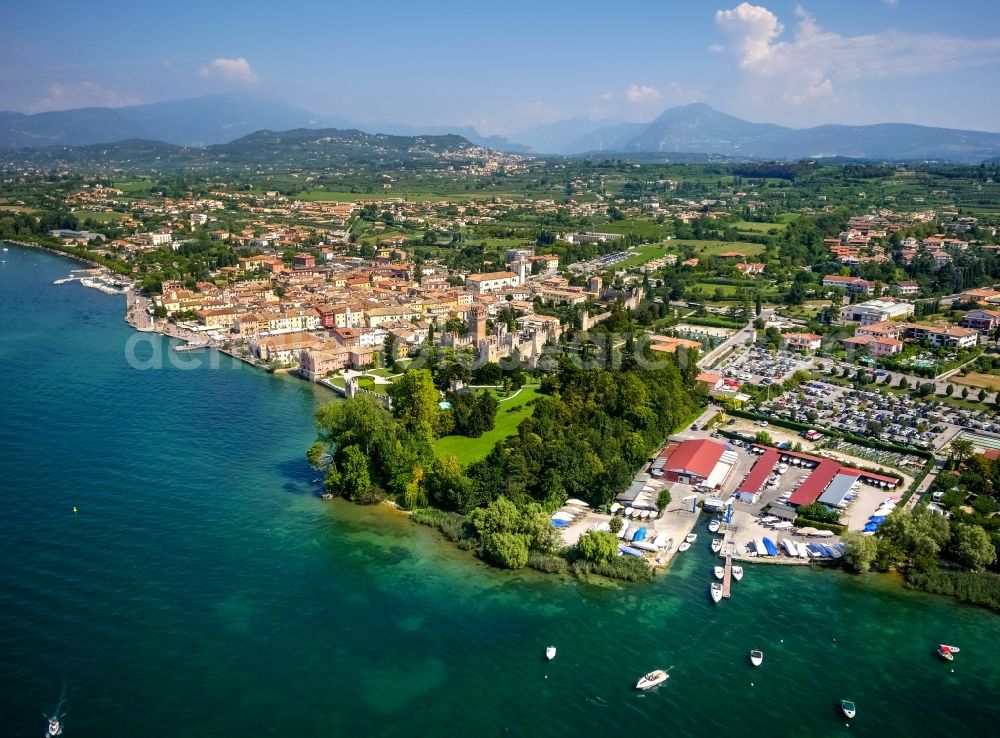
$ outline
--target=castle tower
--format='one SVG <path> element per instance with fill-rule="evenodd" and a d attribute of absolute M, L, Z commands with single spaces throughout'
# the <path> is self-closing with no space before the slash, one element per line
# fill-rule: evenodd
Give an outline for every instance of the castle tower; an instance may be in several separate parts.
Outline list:
<path fill-rule="evenodd" d="M 603 285 L 601 275 L 591 275 L 588 280 L 588 292 L 594 293 L 600 295 Z"/>
<path fill-rule="evenodd" d="M 522 257 L 518 262 L 518 272 L 519 280 L 518 285 L 523 287 L 526 283 L 526 267 L 527 261 Z"/>
<path fill-rule="evenodd" d="M 487 332 L 487 312 L 485 308 L 477 305 L 472 307 L 468 312 L 469 332 L 474 346 L 478 347 L 483 340 L 485 340 Z"/>

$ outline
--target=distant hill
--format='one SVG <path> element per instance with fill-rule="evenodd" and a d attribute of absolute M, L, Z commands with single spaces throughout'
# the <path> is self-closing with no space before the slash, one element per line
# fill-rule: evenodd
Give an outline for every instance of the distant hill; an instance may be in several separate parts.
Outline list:
<path fill-rule="evenodd" d="M 298 128 L 315 128 L 360 129 L 393 135 L 459 135 L 478 145 L 506 152 L 526 152 L 528 148 L 498 136 L 482 136 L 471 126 L 413 126 L 384 121 L 363 122 L 340 116 L 319 115 L 287 103 L 247 94 L 223 94 L 158 103 L 111 108 L 87 108 L 32 114 L 4 111 L 0 112 L 0 148 L 42 147 L 52 145 L 79 146 L 135 139 L 162 141 L 183 146 L 204 146 L 224 143 L 260 130 L 282 131 Z"/>
<path fill-rule="evenodd" d="M 80 146 L 50 146 L 0 150 L 0 162 L 14 165 L 31 164 L 38 165 L 111 166 L 116 168 L 161 170 L 183 168 L 207 170 L 243 170 L 249 167 L 298 168 L 319 168 L 341 166 L 369 167 L 384 172 L 402 166 L 416 168 L 440 165 L 443 160 L 453 163 L 480 161 L 493 154 L 458 135 L 422 136 L 398 136 L 383 134 L 371 134 L 356 130 L 298 128 L 286 131 L 261 130 L 222 144 L 215 144 L 204 147 L 185 147 L 159 141 L 136 139 Z"/>
<path fill-rule="evenodd" d="M 792 159 L 826 157 L 844 157 L 884 160 L 946 160 L 975 163 L 1000 154 L 1000 134 L 929 127 L 906 124 L 884 124 L 859 126 L 827 125 L 802 129 L 794 129 L 767 123 L 753 123 L 717 111 L 703 103 L 669 109 L 623 144 L 623 152 L 707 153 L 754 158 Z"/>

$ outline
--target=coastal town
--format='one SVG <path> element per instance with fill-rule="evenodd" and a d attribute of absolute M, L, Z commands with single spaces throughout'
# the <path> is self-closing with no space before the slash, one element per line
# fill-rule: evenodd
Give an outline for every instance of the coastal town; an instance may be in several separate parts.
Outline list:
<path fill-rule="evenodd" d="M 653 449 L 629 482 L 608 493 L 551 501 L 548 513 L 561 546 L 576 547 L 584 536 L 613 531 L 620 553 L 659 569 L 690 544 L 700 514 L 714 511 L 725 524 L 702 544 L 728 560 L 842 563 L 851 534 L 872 536 L 894 509 L 929 509 L 946 519 L 975 496 L 945 509 L 935 478 L 959 448 L 991 459 L 1000 447 L 1000 428 L 994 419 L 1000 380 L 997 339 L 1000 322 L 1000 238 L 993 218 L 980 219 L 939 191 L 934 208 L 909 188 L 905 169 L 885 172 L 908 194 L 782 211 L 783 193 L 766 179 L 739 180 L 692 198 L 689 167 L 665 167 L 630 190 L 610 191 L 607 174 L 569 173 L 563 196 L 411 196 L 415 182 L 387 175 L 380 195 L 327 197 L 322 191 L 201 184 L 169 191 L 141 178 L 117 186 L 105 177 L 82 181 L 63 195 L 70 227 L 45 231 L 45 246 L 90 259 L 94 268 L 67 277 L 102 290 L 127 294 L 127 318 L 134 327 L 181 339 L 174 351 L 218 350 L 268 371 L 292 374 L 348 399 L 365 397 L 396 414 L 396 383 L 429 367 L 442 417 L 452 417 L 454 403 L 486 391 L 517 411 L 514 421 L 531 416 L 544 377 L 571 361 L 580 367 L 675 366 L 681 370 L 699 410 Z M 469 182 L 499 172 L 533 181 L 549 164 L 527 157 L 470 152 L 420 177 L 453 173 Z M 463 466 L 474 465 L 518 432 L 516 422 L 500 431 L 489 418 L 481 441 L 456 432 L 431 441 L 439 459 L 455 453 Z"/>

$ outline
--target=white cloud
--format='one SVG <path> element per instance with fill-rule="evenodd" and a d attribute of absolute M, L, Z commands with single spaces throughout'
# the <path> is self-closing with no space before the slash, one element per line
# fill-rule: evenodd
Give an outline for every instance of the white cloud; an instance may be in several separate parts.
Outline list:
<path fill-rule="evenodd" d="M 95 83 L 87 81 L 70 83 L 53 82 L 49 85 L 44 96 L 33 103 L 28 107 L 28 112 L 33 113 L 70 109 L 84 107 L 117 107 L 139 103 L 139 99 L 131 96 L 118 94 Z"/>
<path fill-rule="evenodd" d="M 625 99 L 632 104 L 647 104 L 659 101 L 662 97 L 662 92 L 656 88 L 651 86 L 645 85 L 630 84 L 625 91 Z"/>
<path fill-rule="evenodd" d="M 882 0 L 884 4 L 890 7 L 891 8 L 896 8 L 898 3 L 898 0 Z"/>
<path fill-rule="evenodd" d="M 258 76 L 246 59 L 242 57 L 236 58 L 217 58 L 199 70 L 202 77 L 217 77 L 247 83 L 254 83 L 258 81 Z"/>
<path fill-rule="evenodd" d="M 768 89 L 757 91 L 762 95 L 781 98 L 794 105 L 834 100 L 839 86 L 845 82 L 862 78 L 885 78 L 934 73 L 969 65 L 1000 61 L 1000 37 L 977 39 L 942 35 L 887 31 L 865 35 L 847 36 L 823 30 L 811 15 L 799 5 L 795 11 L 797 22 L 793 38 L 782 41 L 784 27 L 777 15 L 767 8 L 744 2 L 734 8 L 715 12 L 716 24 L 729 40 L 726 49 L 750 78 L 766 85 Z"/>

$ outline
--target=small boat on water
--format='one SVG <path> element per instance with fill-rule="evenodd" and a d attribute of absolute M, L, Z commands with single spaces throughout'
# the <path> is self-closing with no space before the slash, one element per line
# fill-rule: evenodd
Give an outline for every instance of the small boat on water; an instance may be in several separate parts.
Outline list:
<path fill-rule="evenodd" d="M 690 533 L 685 536 L 685 541 L 689 543 L 694 543 L 697 539 L 697 534 L 695 533 Z"/>
<path fill-rule="evenodd" d="M 546 648 L 545 653 L 547 660 L 551 661 L 555 658 L 557 650 L 555 646 L 550 646 Z"/>
<path fill-rule="evenodd" d="M 849 700 L 840 700 L 840 706 L 843 713 L 847 718 L 851 718 L 855 717 L 856 713 L 856 708 L 854 702 Z"/>
<path fill-rule="evenodd" d="M 690 549 L 690 545 L 687 541 L 683 541 L 678 547 L 678 551 L 681 552 L 686 551 Z"/>
<path fill-rule="evenodd" d="M 49 718 L 48 723 L 47 730 L 45 734 L 46 738 L 51 738 L 62 734 L 62 727 L 57 717 L 55 716 Z"/>
<path fill-rule="evenodd" d="M 750 651 L 750 661 L 753 666 L 757 667 L 761 665 L 763 660 L 763 652 L 755 649 Z"/>
<path fill-rule="evenodd" d="M 718 582 L 713 582 L 710 586 L 710 595 L 712 599 L 715 603 L 719 603 L 723 596 L 723 585 Z"/>
<path fill-rule="evenodd" d="M 743 577 L 744 572 L 742 566 L 738 565 L 734 565 L 731 571 L 733 579 L 737 581 L 741 581 Z"/>
<path fill-rule="evenodd" d="M 667 672 L 663 670 L 655 670 L 644 675 L 637 683 L 635 688 L 644 691 L 652 688 L 666 681 L 669 677 Z"/>
<path fill-rule="evenodd" d="M 714 519 L 709 522 L 708 526 L 708 530 L 713 533 L 718 532 L 721 524 L 719 520 Z"/>
<path fill-rule="evenodd" d="M 712 552 L 718 554 L 721 550 L 723 544 L 723 540 L 718 538 L 714 538 L 711 544 L 711 548 Z"/>
<path fill-rule="evenodd" d="M 939 646 L 938 653 L 943 659 L 950 661 L 954 661 L 954 654 L 960 652 L 960 648 L 943 644 Z"/>
<path fill-rule="evenodd" d="M 714 575 L 716 579 L 721 580 L 725 577 L 725 570 L 723 566 L 714 566 Z"/>

